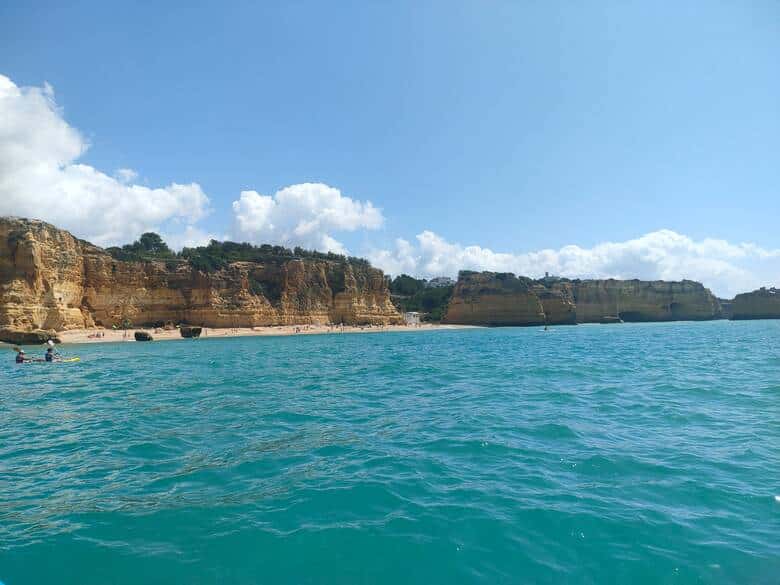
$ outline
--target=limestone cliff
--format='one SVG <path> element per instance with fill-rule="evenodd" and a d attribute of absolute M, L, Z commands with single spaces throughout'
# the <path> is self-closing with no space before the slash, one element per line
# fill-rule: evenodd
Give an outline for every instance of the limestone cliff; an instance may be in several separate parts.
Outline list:
<path fill-rule="evenodd" d="M 772 288 L 762 288 L 749 293 L 738 294 L 735 298 L 732 305 L 732 313 L 731 318 L 735 320 L 764 319 L 780 319 L 780 289 Z"/>
<path fill-rule="evenodd" d="M 510 274 L 463 271 L 459 276 L 445 319 L 447 323 L 498 325 L 521 325 L 566 324 L 595 322 L 638 321 L 704 320 L 721 318 L 720 304 L 711 292 L 699 283 L 688 281 L 675 282 L 628 280 L 574 280 L 550 278 L 535 280 Z"/>
<path fill-rule="evenodd" d="M 508 273 L 498 273 L 462 271 L 457 282 L 446 314 L 442 322 L 448 323 L 498 326 L 515 325 L 574 324 L 576 320 L 576 313 L 570 289 L 566 287 L 546 287 L 528 278 L 515 276 Z"/>
<path fill-rule="evenodd" d="M 627 322 L 694 320 L 709 320 L 721 317 L 721 309 L 717 298 L 700 283 L 686 280 L 680 281 L 610 280 L 587 280 L 573 281 L 575 303 L 577 308 L 577 321 L 583 323 L 603 321 L 603 317 L 616 316 Z"/>
<path fill-rule="evenodd" d="M 230 327 L 318 323 L 381 324 L 399 323 L 403 320 L 392 304 L 385 278 L 381 271 L 365 264 L 346 260 L 283 258 L 267 262 L 234 262 L 210 273 L 197 270 L 186 260 L 135 262 L 118 261 L 103 250 L 47 223 L 15 218 L 0 218 L 0 329 L 30 330 L 37 329 L 55 330 L 117 324 L 127 320 L 136 325 L 175 321 L 215 327 Z"/>

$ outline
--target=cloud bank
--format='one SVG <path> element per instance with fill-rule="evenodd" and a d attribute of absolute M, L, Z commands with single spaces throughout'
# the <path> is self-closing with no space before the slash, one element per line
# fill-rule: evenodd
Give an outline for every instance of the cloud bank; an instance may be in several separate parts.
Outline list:
<path fill-rule="evenodd" d="M 749 243 L 735 244 L 716 239 L 695 240 L 670 230 L 659 230 L 629 241 L 601 243 L 589 249 L 570 244 L 557 250 L 549 249 L 519 254 L 501 253 L 479 246 L 465 246 L 447 241 L 432 231 L 425 231 L 416 236 L 416 243 L 398 238 L 394 250 L 374 250 L 367 255 L 374 264 L 393 274 L 405 273 L 427 277 L 443 275 L 455 276 L 460 269 L 508 272 L 534 277 L 543 276 L 545 272 L 572 278 L 629 278 L 676 280 L 685 278 L 702 282 L 717 294 L 728 297 L 769 284 L 780 284 L 780 249 L 768 250 Z"/>
<path fill-rule="evenodd" d="M 383 223 L 382 212 L 369 202 L 357 201 L 345 196 L 337 189 L 321 183 L 304 183 L 290 186 L 277 191 L 274 196 L 262 195 L 254 191 L 243 191 L 239 199 L 232 204 L 235 221 L 235 233 L 238 238 L 257 243 L 271 243 L 292 246 L 298 245 L 307 248 L 346 254 L 346 248 L 331 235 L 335 232 L 346 232 L 378 229 Z"/>
<path fill-rule="evenodd" d="M 0 75 L 0 215 L 14 215 L 44 219 L 101 245 L 125 243 L 138 237 L 140 233 L 159 227 L 167 222 L 190 225 L 207 215 L 210 201 L 197 183 L 173 183 L 165 187 L 152 188 L 134 183 L 137 173 L 131 169 L 119 169 L 114 178 L 89 165 L 76 162 L 90 147 L 83 136 L 66 122 L 54 99 L 53 89 L 47 84 L 42 87 L 19 87 L 7 77 Z"/>
<path fill-rule="evenodd" d="M 197 183 L 174 183 L 162 188 L 137 184 L 138 172 L 124 167 L 110 175 L 79 161 L 90 146 L 78 130 L 68 124 L 56 104 L 52 87 L 20 87 L 0 74 L 0 215 L 14 215 L 43 219 L 100 245 L 127 244 L 149 229 L 160 232 L 173 248 L 205 244 L 210 238 L 272 243 L 346 253 L 346 247 L 335 238 L 339 233 L 379 229 L 384 223 L 382 212 L 369 201 L 360 201 L 344 195 L 336 188 L 320 183 L 305 183 L 288 186 L 269 196 L 248 189 L 232 203 L 233 225 L 231 234 L 216 236 L 197 224 L 209 213 L 210 200 Z M 392 250 L 373 249 L 367 255 L 374 264 L 392 274 L 406 273 L 418 276 L 456 275 L 459 269 L 503 271 L 537 277 L 547 272 L 574 278 L 632 278 L 676 280 L 686 278 L 701 281 L 719 295 L 729 296 L 761 286 L 780 284 L 780 250 L 715 239 L 696 240 L 669 230 L 659 230 L 625 242 L 607 242 L 586 249 L 575 245 L 518 254 L 497 252 L 477 245 L 466 246 L 448 241 L 430 230 L 420 233 L 413 242 L 398 238 Z"/>

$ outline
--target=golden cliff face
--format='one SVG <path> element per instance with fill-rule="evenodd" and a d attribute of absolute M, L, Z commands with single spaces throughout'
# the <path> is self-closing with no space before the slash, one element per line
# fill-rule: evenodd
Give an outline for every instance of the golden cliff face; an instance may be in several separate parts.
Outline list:
<path fill-rule="evenodd" d="M 216 272 L 204 273 L 194 269 L 185 261 L 122 262 L 102 250 L 44 222 L 0 217 L 0 328 L 21 330 L 42 329 L 60 330 L 101 325 L 109 327 L 127 320 L 135 326 L 169 321 L 184 322 L 212 327 L 240 327 L 270 325 L 328 323 L 363 324 L 398 324 L 403 320 L 392 304 L 383 272 L 369 266 L 345 261 L 310 259 L 283 259 L 272 263 L 236 262 Z"/>
<path fill-rule="evenodd" d="M 735 297 L 732 307 L 732 313 L 731 318 L 735 320 L 764 319 L 776 319 L 780 318 L 780 289 L 772 288 L 763 288 L 752 292 L 740 294 Z"/>
<path fill-rule="evenodd" d="M 573 282 L 574 297 L 577 308 L 577 320 L 582 323 L 602 321 L 604 317 L 616 316 L 627 322 L 693 320 L 709 320 L 721 317 L 721 310 L 719 302 L 713 294 L 700 283 L 686 280 L 677 282 L 659 281 L 621 280 L 586 280 Z"/>
<path fill-rule="evenodd" d="M 576 313 L 570 289 L 563 287 L 548 288 L 530 279 L 506 273 L 476 272 L 462 271 L 453 291 L 453 295 L 443 322 L 455 324 L 487 325 L 496 326 L 560 324 L 574 324 L 576 320 Z"/>
<path fill-rule="evenodd" d="M 87 316 L 83 313 L 81 304 L 84 275 L 83 244 L 66 232 L 54 229 L 41 222 L 0 219 L 0 327 L 10 327 L 22 329 L 61 329 L 84 323 Z"/>
<path fill-rule="evenodd" d="M 581 280 L 549 279 L 533 280 L 508 274 L 465 272 L 460 273 L 445 319 L 448 323 L 493 325 L 522 325 L 567 324 L 615 321 L 619 318 L 625 321 L 659 321 L 716 319 L 721 317 L 720 304 L 711 292 L 700 284 L 692 281 L 672 282 L 657 281 Z"/>

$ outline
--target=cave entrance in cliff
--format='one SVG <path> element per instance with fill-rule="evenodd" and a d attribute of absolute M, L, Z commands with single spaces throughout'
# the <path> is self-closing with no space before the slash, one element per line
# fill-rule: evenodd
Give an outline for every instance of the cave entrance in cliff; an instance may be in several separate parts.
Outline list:
<path fill-rule="evenodd" d="M 619 319 L 625 322 L 639 322 L 646 321 L 641 312 L 637 311 L 621 311 L 618 315 Z"/>

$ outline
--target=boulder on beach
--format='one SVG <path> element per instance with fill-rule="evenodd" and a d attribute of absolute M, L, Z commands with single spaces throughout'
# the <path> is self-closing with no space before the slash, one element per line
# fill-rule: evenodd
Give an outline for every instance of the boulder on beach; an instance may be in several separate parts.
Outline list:
<path fill-rule="evenodd" d="M 60 338 L 53 332 L 42 330 L 32 330 L 28 331 L 6 328 L 0 330 L 0 342 L 4 342 L 18 345 L 35 344 L 44 344 L 51 340 L 57 343 L 61 342 Z"/>
<path fill-rule="evenodd" d="M 202 327 L 184 326 L 180 326 L 180 335 L 184 338 L 196 338 L 200 337 L 202 331 Z"/>
<path fill-rule="evenodd" d="M 134 336 L 136 341 L 153 341 L 153 336 L 147 332 L 145 331 L 135 331 Z"/>

